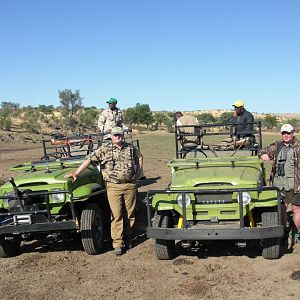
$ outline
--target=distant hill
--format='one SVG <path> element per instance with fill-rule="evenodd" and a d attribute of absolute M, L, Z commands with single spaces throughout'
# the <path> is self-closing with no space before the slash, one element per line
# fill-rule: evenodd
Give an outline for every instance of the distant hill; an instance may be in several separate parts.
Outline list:
<path fill-rule="evenodd" d="M 296 118 L 300 119 L 300 113 L 262 113 L 252 112 L 255 117 L 262 118 L 266 116 L 266 115 L 270 115 L 275 116 L 280 120 L 295 118 Z M 215 117 L 219 117 L 222 113 L 227 112 L 232 110 L 218 109 L 211 109 L 209 110 L 203 110 L 185 111 L 181 111 L 185 114 L 198 115 L 198 114 L 209 113 L 213 115 Z"/>

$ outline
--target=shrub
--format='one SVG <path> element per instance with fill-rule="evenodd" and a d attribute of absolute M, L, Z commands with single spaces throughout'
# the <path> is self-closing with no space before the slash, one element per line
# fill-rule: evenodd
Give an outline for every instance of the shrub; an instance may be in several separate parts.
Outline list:
<path fill-rule="evenodd" d="M 32 133 L 39 133 L 41 127 L 39 123 L 40 112 L 36 110 L 29 110 L 25 112 L 24 118 L 25 120 L 21 123 L 21 127 L 27 130 Z"/>

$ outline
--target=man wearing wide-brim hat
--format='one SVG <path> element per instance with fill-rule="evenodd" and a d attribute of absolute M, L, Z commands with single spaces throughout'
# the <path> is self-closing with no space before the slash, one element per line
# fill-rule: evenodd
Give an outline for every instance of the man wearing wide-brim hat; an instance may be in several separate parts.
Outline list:
<path fill-rule="evenodd" d="M 260 150 L 258 154 L 262 159 L 267 161 L 272 160 L 273 164 L 270 179 L 270 183 L 279 189 L 284 197 L 284 201 L 282 208 L 283 215 L 282 216 L 284 226 L 287 226 L 287 216 L 286 212 L 291 205 L 292 213 L 293 223 L 288 230 L 290 230 L 291 238 L 289 241 L 289 246 L 292 247 L 295 242 L 299 242 L 300 220 L 300 142 L 296 139 L 294 127 L 290 124 L 284 124 L 281 128 L 281 140 L 278 141 Z"/>
<path fill-rule="evenodd" d="M 106 137 L 110 137 L 108 135 L 111 131 L 113 127 L 120 127 L 124 129 L 123 116 L 121 111 L 117 106 L 117 99 L 115 98 L 110 98 L 106 103 L 108 104 L 108 108 L 101 113 L 98 120 L 98 128 L 100 132 L 106 135 Z"/>
<path fill-rule="evenodd" d="M 132 228 L 135 221 L 135 209 L 137 197 L 137 188 L 136 183 L 139 176 L 140 168 L 140 155 L 138 149 L 131 144 L 124 141 L 123 129 L 120 127 L 113 127 L 111 131 L 111 141 L 103 144 L 86 160 L 72 173 L 65 175 L 66 178 L 72 178 L 74 182 L 80 174 L 91 164 L 95 166 L 100 165 L 101 172 L 106 186 L 108 201 L 110 206 L 112 219 L 111 224 L 111 235 L 116 255 L 121 255 L 126 252 L 126 248 L 131 248 L 131 238 Z"/>

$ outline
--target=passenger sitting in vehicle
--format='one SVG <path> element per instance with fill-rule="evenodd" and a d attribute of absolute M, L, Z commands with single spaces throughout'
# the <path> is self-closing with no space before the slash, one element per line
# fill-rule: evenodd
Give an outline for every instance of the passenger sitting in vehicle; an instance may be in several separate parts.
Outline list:
<path fill-rule="evenodd" d="M 199 126 L 199 123 L 196 117 L 191 115 L 183 115 L 182 112 L 178 111 L 174 114 L 174 118 L 176 122 L 177 137 L 180 141 L 181 147 L 181 151 L 185 152 L 186 153 L 200 146 L 201 144 L 201 131 Z"/>
<path fill-rule="evenodd" d="M 237 100 L 233 105 L 234 108 L 233 117 L 230 121 L 230 123 L 234 124 L 232 136 L 233 141 L 234 145 L 238 147 L 241 146 L 253 145 L 255 142 L 255 137 L 253 133 L 254 131 L 254 126 L 253 121 L 254 123 L 254 117 L 251 112 L 247 111 L 244 107 L 244 102 L 240 100 Z"/>

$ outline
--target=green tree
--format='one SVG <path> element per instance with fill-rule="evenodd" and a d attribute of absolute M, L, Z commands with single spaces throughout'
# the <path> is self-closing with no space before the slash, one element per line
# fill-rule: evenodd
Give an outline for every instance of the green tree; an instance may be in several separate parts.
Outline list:
<path fill-rule="evenodd" d="M 39 105 L 38 108 L 38 110 L 45 114 L 45 115 L 49 115 L 53 114 L 54 108 L 54 106 L 52 105 Z"/>
<path fill-rule="evenodd" d="M 20 105 L 18 103 L 8 102 L 2 102 L 1 104 L 1 108 L 6 109 L 8 109 L 12 111 L 16 109 L 19 109 Z"/>
<path fill-rule="evenodd" d="M 70 127 L 74 126 L 76 122 L 74 118 L 76 113 L 80 109 L 82 108 L 82 102 L 83 98 L 80 96 L 80 92 L 81 91 L 77 90 L 73 93 L 70 89 L 63 89 L 65 90 L 60 90 L 58 91 L 59 95 L 59 97 L 62 108 L 66 121 L 66 125 Z"/>
<path fill-rule="evenodd" d="M 12 123 L 11 115 L 6 111 L 2 109 L 0 109 L 0 129 L 7 130 L 9 131 L 11 129 Z"/>
<path fill-rule="evenodd" d="M 267 114 L 263 120 L 262 123 L 263 126 L 268 129 L 271 129 L 278 126 L 278 121 L 276 116 L 273 116 L 269 114 Z"/>
<path fill-rule="evenodd" d="M 174 122 L 175 122 L 174 116 L 175 112 L 167 112 L 167 116 Z"/>
<path fill-rule="evenodd" d="M 30 105 L 28 106 L 24 106 L 23 109 L 24 111 L 28 111 L 36 109 L 32 106 Z"/>
<path fill-rule="evenodd" d="M 137 103 L 135 107 L 135 108 L 137 115 L 137 124 L 143 124 L 147 125 L 147 129 L 148 127 L 148 126 L 154 122 L 152 113 L 148 104 L 143 104 Z"/>
<path fill-rule="evenodd" d="M 173 118 L 168 118 L 164 123 L 166 126 L 169 133 L 174 133 L 175 131 L 174 125 L 174 121 Z"/>
<path fill-rule="evenodd" d="M 21 127 L 27 130 L 32 133 L 38 133 L 41 127 L 39 123 L 40 113 L 38 110 L 34 109 L 33 109 L 25 112 L 24 116 L 24 120 L 21 125 Z"/>
<path fill-rule="evenodd" d="M 197 116 L 197 118 L 200 124 L 202 123 L 203 124 L 211 124 L 215 122 L 217 120 L 214 117 L 211 113 L 202 113 Z"/>
<path fill-rule="evenodd" d="M 0 116 L 0 128 L 4 130 L 10 130 L 12 125 L 12 118 L 14 111 L 14 109 L 16 109 L 13 103 L 11 102 L 3 102 L 1 103 Z"/>
<path fill-rule="evenodd" d="M 228 123 L 232 118 L 233 117 L 232 112 L 224 112 L 217 118 L 216 122 L 217 120 L 217 123 Z"/>
<path fill-rule="evenodd" d="M 156 122 L 160 127 L 162 124 L 166 124 L 167 120 L 169 119 L 166 113 L 161 112 L 157 112 L 153 114 L 153 116 L 154 122 Z"/>
<path fill-rule="evenodd" d="M 80 116 L 80 122 L 83 126 L 94 129 L 95 131 L 96 127 L 96 121 L 98 118 L 98 111 L 94 109 L 88 108 L 89 109 L 85 109 L 83 113 Z"/>
<path fill-rule="evenodd" d="M 287 119 L 284 123 L 290 124 L 296 129 L 300 130 L 300 120 L 296 118 L 291 118 Z"/>
<path fill-rule="evenodd" d="M 35 109 L 40 112 L 40 121 L 44 123 L 50 124 L 54 114 L 54 109 L 53 105 L 39 105 L 38 108 Z"/>
<path fill-rule="evenodd" d="M 131 108 L 128 108 L 124 113 L 124 119 L 125 123 L 131 126 L 135 124 L 144 124 L 148 126 L 153 123 L 153 118 L 152 113 L 148 104 L 143 104 L 137 103 L 135 107 Z"/>
<path fill-rule="evenodd" d="M 127 108 L 129 109 L 125 110 L 124 115 L 124 120 L 125 124 L 127 124 L 132 127 L 133 126 L 135 125 L 133 124 L 137 124 L 138 118 L 137 119 L 137 114 L 135 108 Z"/>

